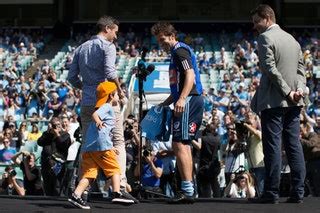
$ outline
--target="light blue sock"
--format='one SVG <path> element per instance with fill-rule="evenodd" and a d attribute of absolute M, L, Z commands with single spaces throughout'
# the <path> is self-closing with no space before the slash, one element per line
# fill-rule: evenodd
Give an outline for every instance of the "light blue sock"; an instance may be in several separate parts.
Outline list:
<path fill-rule="evenodd" d="M 185 195 L 189 196 L 193 196 L 194 192 L 194 189 L 192 181 L 182 181 L 181 183 L 181 187 L 182 191 L 186 194 Z"/>

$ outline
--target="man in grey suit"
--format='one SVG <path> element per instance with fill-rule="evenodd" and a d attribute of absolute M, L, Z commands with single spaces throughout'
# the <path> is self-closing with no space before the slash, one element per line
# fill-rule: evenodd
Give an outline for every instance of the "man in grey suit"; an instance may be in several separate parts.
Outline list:
<path fill-rule="evenodd" d="M 260 34 L 258 38 L 258 51 L 260 67 L 262 74 L 260 84 L 252 101 L 251 106 L 252 110 L 257 113 L 261 113 L 262 137 L 264 153 L 264 159 L 266 171 L 264 191 L 261 197 L 250 201 L 258 203 L 279 203 L 279 191 L 281 168 L 281 143 L 283 143 L 291 170 L 291 189 L 290 196 L 286 202 L 293 203 L 302 203 L 304 194 L 305 164 L 301 145 L 299 140 L 300 128 L 300 111 L 303 104 L 303 98 L 306 88 L 306 81 L 300 45 L 291 35 L 281 29 L 276 23 L 275 14 L 271 7 L 267 5 L 260 5 L 251 12 L 254 27 Z"/>

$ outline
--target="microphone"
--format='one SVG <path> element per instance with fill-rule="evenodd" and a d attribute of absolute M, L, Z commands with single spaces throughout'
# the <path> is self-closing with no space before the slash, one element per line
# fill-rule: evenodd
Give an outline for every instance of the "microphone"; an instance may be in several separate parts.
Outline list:
<path fill-rule="evenodd" d="M 131 74 L 133 75 L 138 73 L 139 71 L 139 70 L 146 74 L 147 75 L 151 74 L 155 69 L 155 65 L 151 64 L 149 64 L 146 68 L 146 64 L 143 62 L 138 62 L 138 66 L 135 66 L 131 68 Z"/>
<path fill-rule="evenodd" d="M 132 72 L 137 74 L 135 75 L 139 78 L 144 80 L 145 81 L 147 76 L 152 73 L 155 69 L 155 66 L 153 64 L 149 64 L 147 67 L 145 61 L 141 60 L 139 60 L 137 66 L 138 67 L 135 67 L 132 71 Z"/>
<path fill-rule="evenodd" d="M 152 73 L 155 69 L 155 66 L 152 64 L 150 64 L 147 66 L 145 58 L 148 51 L 149 50 L 145 47 L 143 47 L 141 53 L 141 58 L 138 62 L 136 67 L 131 68 L 131 70 L 132 74 L 136 74 L 137 78 L 138 78 L 145 81 L 147 76 Z"/>
<path fill-rule="evenodd" d="M 145 61 L 141 59 L 139 60 L 137 65 L 138 69 L 143 70 L 145 70 L 147 66 L 146 65 Z"/>
<path fill-rule="evenodd" d="M 154 64 L 150 64 L 147 66 L 147 70 L 149 73 L 150 75 L 155 69 L 155 65 Z"/>

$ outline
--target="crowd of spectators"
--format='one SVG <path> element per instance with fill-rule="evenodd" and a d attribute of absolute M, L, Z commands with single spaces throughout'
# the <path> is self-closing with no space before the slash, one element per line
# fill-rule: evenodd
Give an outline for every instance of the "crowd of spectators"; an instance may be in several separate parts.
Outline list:
<path fill-rule="evenodd" d="M 3 177 L 7 181 L 2 184 L 4 190 L 7 194 L 10 187 L 15 189 L 13 194 L 23 195 L 32 193 L 37 194 L 58 195 L 66 191 L 70 184 L 70 173 L 67 164 L 72 165 L 81 141 L 75 133 L 79 126 L 78 118 L 80 113 L 81 91 L 71 87 L 69 83 L 60 77 L 63 70 L 68 70 L 73 58 L 73 47 L 65 56 L 64 65 L 58 70 L 51 66 L 50 59 L 45 61 L 30 78 L 26 79 L 24 75 L 26 69 L 20 64 L 23 57 L 30 56 L 35 60 L 44 47 L 44 36 L 41 31 L 33 32 L 7 29 L 0 32 L 0 55 L 1 59 L 0 102 L 0 162 L 6 166 Z M 259 84 L 260 75 L 257 45 L 254 34 L 247 34 L 239 30 L 234 33 L 221 32 L 215 37 L 217 47 L 213 47 L 210 42 L 210 34 L 190 34 L 178 33 L 178 39 L 182 40 L 193 47 L 197 55 L 201 72 L 209 81 L 203 92 L 205 108 L 202 131 L 198 141 L 192 141 L 197 191 L 198 197 L 227 197 L 240 198 L 256 196 L 263 188 L 263 156 L 261 138 L 261 126 L 259 116 L 250 111 L 250 102 Z M 319 34 L 306 32 L 292 32 L 302 47 L 309 91 L 305 99 L 306 105 L 301 114 L 301 140 L 306 156 L 308 173 L 307 177 L 311 184 L 308 192 L 316 197 L 320 195 L 319 177 L 320 159 L 320 87 L 318 70 L 320 54 L 318 40 Z M 169 142 L 150 142 L 150 147 L 144 149 L 145 155 L 142 159 L 142 170 L 137 170 L 139 143 L 138 120 L 131 116 L 124 123 L 127 154 L 127 172 L 128 182 L 134 190 L 134 184 L 142 172 L 143 182 L 147 188 L 172 196 L 178 189 L 175 183 L 177 177 L 175 159 Z M 137 35 L 132 27 L 125 33 L 119 33 L 116 44 L 118 59 L 122 56 L 132 58 L 139 57 L 142 47 L 149 47 L 147 58 L 150 62 L 165 61 L 169 56 L 160 49 L 148 29 Z M 91 32 L 75 35 L 75 46 L 90 38 Z M 12 170 L 21 168 L 23 181 L 17 181 Z M 41 188 L 39 182 L 44 181 L 52 188 Z M 124 88 L 128 86 L 125 82 L 121 82 Z M 28 181 L 34 183 L 31 187 Z M 41 169 L 36 170 L 41 164 Z"/>

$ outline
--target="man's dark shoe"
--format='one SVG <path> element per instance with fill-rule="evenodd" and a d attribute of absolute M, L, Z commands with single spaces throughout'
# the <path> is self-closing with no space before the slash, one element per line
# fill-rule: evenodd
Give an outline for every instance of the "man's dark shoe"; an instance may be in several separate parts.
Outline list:
<path fill-rule="evenodd" d="M 287 203 L 293 203 L 302 204 L 303 203 L 303 199 L 291 197 L 290 197 L 284 202 Z"/>
<path fill-rule="evenodd" d="M 195 200 L 194 196 L 188 196 L 186 195 L 182 192 L 177 192 L 177 195 L 174 197 L 168 200 L 168 204 L 192 204 L 196 201 Z"/>
<path fill-rule="evenodd" d="M 271 198 L 262 196 L 258 198 L 249 198 L 248 201 L 249 203 L 264 204 L 279 204 L 279 200 L 274 198 Z"/>
<path fill-rule="evenodd" d="M 124 190 L 125 189 L 120 189 L 120 193 L 123 195 L 121 196 L 130 200 L 133 200 L 135 204 L 138 204 L 139 202 L 139 200 L 134 197 L 129 193 Z"/>
<path fill-rule="evenodd" d="M 134 200 L 133 200 L 130 198 L 123 196 L 121 193 L 117 192 L 112 192 L 112 203 L 127 204 L 127 205 L 134 204 Z"/>

